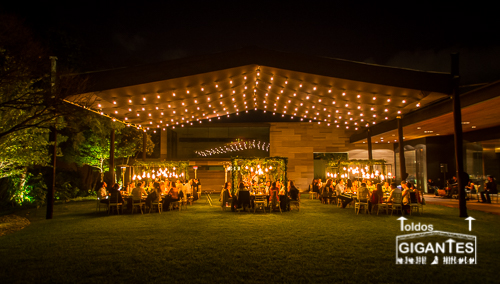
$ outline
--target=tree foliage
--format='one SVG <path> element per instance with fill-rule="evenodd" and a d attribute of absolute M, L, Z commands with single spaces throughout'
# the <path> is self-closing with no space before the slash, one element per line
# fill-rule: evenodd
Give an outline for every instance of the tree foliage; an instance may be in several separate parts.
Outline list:
<path fill-rule="evenodd" d="M 0 19 L 0 139 L 16 132 L 34 128 L 45 129 L 53 125 L 58 117 L 72 115 L 72 112 L 68 111 L 66 100 L 70 98 L 81 105 L 87 106 L 92 103 L 89 96 L 74 96 L 85 86 L 85 80 L 67 76 L 60 76 L 61 72 L 57 73 L 51 79 L 51 61 L 47 52 L 34 38 L 30 31 L 17 18 L 3 15 Z M 54 78 L 58 78 L 56 86 Z"/>
<path fill-rule="evenodd" d="M 48 149 L 49 143 L 47 138 L 48 134 L 48 129 L 25 129 L 7 136 L 0 140 L 0 147 L 3 151 L 0 155 L 0 178 L 4 178 L 19 175 L 26 171 L 26 168 L 36 165 L 45 166 L 50 162 L 50 157 L 48 154 Z"/>
<path fill-rule="evenodd" d="M 87 165 L 97 170 L 101 175 L 105 172 L 109 170 L 110 146 L 110 135 L 113 128 L 115 131 L 115 159 L 126 159 L 128 164 L 128 158 L 137 156 L 142 150 L 143 138 L 142 132 L 133 127 L 127 127 L 122 124 L 96 114 L 88 112 L 84 110 L 75 110 L 83 113 L 78 119 L 66 119 L 67 126 L 63 131 L 69 138 L 66 144 L 64 155 L 66 161 L 75 163 L 80 166 Z M 152 153 L 154 146 L 148 133 L 147 138 L 147 153 Z"/>

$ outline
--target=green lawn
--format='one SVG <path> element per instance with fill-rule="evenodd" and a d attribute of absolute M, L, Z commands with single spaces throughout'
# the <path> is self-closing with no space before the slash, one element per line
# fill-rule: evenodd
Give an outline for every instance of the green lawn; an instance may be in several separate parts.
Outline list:
<path fill-rule="evenodd" d="M 0 283 L 66 282 L 77 283 L 135 282 L 216 283 L 304 283 L 308 282 L 385 283 L 453 283 L 498 283 L 498 266 L 500 226 L 500 216 L 474 211 L 468 211 L 475 219 L 472 232 L 468 232 L 468 222 L 458 217 L 458 209 L 427 205 L 423 216 L 405 216 L 415 223 L 433 224 L 435 230 L 472 234 L 478 236 L 478 265 L 424 266 L 395 265 L 395 237 L 402 233 L 396 216 L 356 215 L 352 208 L 344 209 L 303 198 L 301 211 L 279 213 L 235 213 L 208 206 L 203 199 L 185 211 L 165 212 L 161 214 L 108 215 L 95 212 L 95 202 L 83 201 L 55 205 L 54 220 L 44 220 L 44 209 L 30 212 L 31 225 L 18 232 L 0 237 Z"/>

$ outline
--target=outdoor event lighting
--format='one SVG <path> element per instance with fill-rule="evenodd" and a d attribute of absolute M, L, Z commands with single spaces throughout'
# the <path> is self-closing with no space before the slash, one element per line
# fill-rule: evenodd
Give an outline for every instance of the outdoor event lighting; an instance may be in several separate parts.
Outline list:
<path fill-rule="evenodd" d="M 403 109 L 405 104 L 410 103 L 414 106 L 421 107 L 420 101 L 423 97 L 419 94 L 405 94 L 405 100 L 390 100 L 403 94 L 396 93 L 377 93 L 340 89 L 339 84 L 332 81 L 319 83 L 299 72 L 278 71 L 264 66 L 251 70 L 245 70 L 240 74 L 227 74 L 227 71 L 214 71 L 218 80 L 210 82 L 200 77 L 199 82 L 190 83 L 186 85 L 183 78 L 170 79 L 177 88 L 161 91 L 156 90 L 152 93 L 130 94 L 125 98 L 118 97 L 114 94 L 108 99 L 95 98 L 98 110 L 91 110 L 102 115 L 134 127 L 145 129 L 141 124 L 155 125 L 162 129 L 177 125 L 186 126 L 191 125 L 190 121 L 186 121 L 185 117 L 201 122 L 208 121 L 216 117 L 226 119 L 228 115 L 239 112 L 239 109 L 263 111 L 267 109 L 275 109 L 275 114 L 284 117 L 288 109 L 294 109 L 293 116 L 307 118 L 312 122 L 322 122 L 329 126 L 345 125 L 347 121 L 351 121 L 355 125 L 372 125 L 384 120 L 393 118 L 397 115 L 407 111 Z M 254 103 L 249 108 L 245 92 L 248 88 L 253 89 L 253 95 L 251 99 Z M 367 110 L 372 112 L 368 120 L 364 114 Z M 382 104 L 378 99 L 381 95 L 386 98 Z M 147 121 L 138 112 L 145 112 Z M 168 108 L 173 110 L 169 113 L 164 111 Z M 373 104 L 384 105 L 378 108 Z M 341 100 L 341 104 L 336 104 L 337 100 Z M 313 111 L 314 115 L 306 116 Z"/>

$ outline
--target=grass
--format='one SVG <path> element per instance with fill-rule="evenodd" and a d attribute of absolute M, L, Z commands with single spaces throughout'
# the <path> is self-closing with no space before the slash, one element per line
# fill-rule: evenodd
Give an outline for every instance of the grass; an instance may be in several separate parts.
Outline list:
<path fill-rule="evenodd" d="M 83 201 L 55 205 L 54 220 L 44 220 L 44 209 L 29 212 L 31 225 L 20 231 L 0 238 L 0 278 L 3 283 L 67 283 L 147 282 L 202 283 L 275 283 L 341 282 L 346 283 L 466 283 L 476 282 L 498 283 L 496 268 L 500 249 L 496 242 L 500 233 L 500 216 L 476 211 L 468 211 L 475 219 L 472 232 L 468 232 L 468 222 L 458 217 L 458 209 L 427 204 L 423 216 L 407 216 L 410 222 L 434 225 L 435 230 L 472 234 L 478 236 L 478 265 L 460 266 L 423 266 L 395 265 L 395 237 L 402 233 L 396 216 L 355 215 L 352 209 L 342 209 L 303 198 L 301 212 L 267 213 L 235 213 L 208 206 L 203 199 L 185 211 L 165 212 L 161 214 L 109 215 L 95 212 L 95 202 Z"/>

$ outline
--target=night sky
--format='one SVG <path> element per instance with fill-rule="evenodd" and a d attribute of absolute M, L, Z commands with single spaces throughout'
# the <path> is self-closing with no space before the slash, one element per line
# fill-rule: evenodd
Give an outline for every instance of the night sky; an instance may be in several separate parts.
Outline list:
<path fill-rule="evenodd" d="M 427 6 L 417 2 L 402 2 L 400 6 L 390 6 L 376 3 L 368 4 L 350 4 L 340 3 L 318 4 L 307 1 L 295 6 L 289 2 L 282 4 L 265 4 L 254 2 L 220 4 L 208 3 L 174 4 L 166 2 L 124 1 L 114 4 L 93 3 L 87 2 L 67 2 L 63 5 L 33 4 L 0 4 L 0 13 L 15 14 L 26 20 L 27 24 L 43 42 L 49 45 L 62 64 L 71 65 L 81 71 L 97 70 L 149 63 L 252 46 L 257 46 L 270 49 L 429 71 L 450 72 L 450 52 L 460 52 L 462 84 L 489 82 L 500 79 L 500 38 L 498 34 L 500 25 L 492 6 L 475 6 L 434 4 Z"/>

